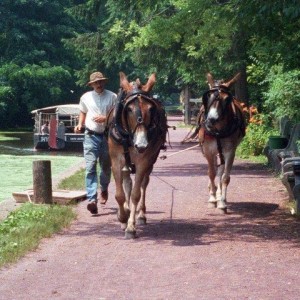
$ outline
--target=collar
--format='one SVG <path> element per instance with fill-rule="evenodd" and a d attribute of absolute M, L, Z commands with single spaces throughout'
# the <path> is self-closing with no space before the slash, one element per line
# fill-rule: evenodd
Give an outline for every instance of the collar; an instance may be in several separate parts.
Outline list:
<path fill-rule="evenodd" d="M 94 89 L 92 92 L 97 95 L 99 96 L 103 96 L 105 93 L 105 89 L 101 92 L 103 93 L 97 93 Z"/>

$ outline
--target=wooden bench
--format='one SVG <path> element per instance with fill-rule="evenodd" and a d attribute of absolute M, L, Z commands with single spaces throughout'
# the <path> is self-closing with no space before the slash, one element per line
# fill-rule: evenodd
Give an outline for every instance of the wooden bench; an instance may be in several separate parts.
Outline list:
<path fill-rule="evenodd" d="M 295 200 L 296 204 L 296 213 L 300 213 L 300 156 L 297 157 L 289 158 L 284 159 L 282 166 L 282 181 L 285 186 L 287 190 L 289 195 L 289 199 L 292 201 Z"/>
<path fill-rule="evenodd" d="M 286 146 L 290 137 L 293 125 L 291 121 L 288 117 L 284 116 L 279 121 L 279 125 L 278 123 L 279 129 L 279 136 L 277 137 L 284 139 L 282 140 L 286 140 Z M 270 147 L 269 142 L 265 147 L 263 151 L 264 154 L 268 157 L 269 152 L 274 148 Z"/>
<path fill-rule="evenodd" d="M 269 163 L 272 167 L 274 171 L 278 174 L 282 173 L 282 163 L 284 159 L 289 158 L 300 156 L 300 154 L 298 151 L 297 141 L 300 140 L 300 123 L 296 123 L 292 128 L 288 142 L 288 144 L 285 148 L 281 149 L 269 149 L 267 155 Z"/>

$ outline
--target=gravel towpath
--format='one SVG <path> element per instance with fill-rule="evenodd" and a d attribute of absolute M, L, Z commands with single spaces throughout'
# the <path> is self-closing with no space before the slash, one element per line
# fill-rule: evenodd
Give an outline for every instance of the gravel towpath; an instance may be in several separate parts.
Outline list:
<path fill-rule="evenodd" d="M 298 299 L 300 294 L 299 278 L 300 274 L 300 223 L 288 213 L 284 207 L 288 195 L 279 179 L 274 177 L 268 170 L 257 164 L 237 159 L 234 164 L 228 194 L 228 212 L 225 216 L 207 206 L 208 193 L 207 186 L 206 164 L 199 149 L 196 148 L 170 157 L 165 160 L 158 159 L 151 177 L 147 195 L 148 225 L 138 227 L 138 238 L 134 240 L 126 240 L 117 220 L 116 212 L 117 206 L 114 197 L 114 183 L 111 184 L 109 199 L 106 206 L 100 208 L 98 216 L 91 216 L 86 209 L 86 200 L 77 205 L 78 218 L 71 227 L 49 239 L 43 240 L 38 249 L 27 255 L 16 264 L 0 270 L 0 299 L 173 299 L 261 299 Z M 163 154 L 170 154 L 191 146 L 179 144 L 189 130 L 182 128 L 170 131 L 171 147 Z M 171 126 L 177 121 L 169 121 Z"/>

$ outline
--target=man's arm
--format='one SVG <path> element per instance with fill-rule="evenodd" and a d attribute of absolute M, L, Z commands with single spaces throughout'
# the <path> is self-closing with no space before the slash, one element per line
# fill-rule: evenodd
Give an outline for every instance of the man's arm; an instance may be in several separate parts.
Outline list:
<path fill-rule="evenodd" d="M 81 132 L 81 130 L 83 126 L 83 125 L 85 122 L 86 117 L 86 113 L 84 113 L 81 111 L 80 110 L 79 119 L 77 126 L 75 126 L 74 131 L 76 133 Z"/>

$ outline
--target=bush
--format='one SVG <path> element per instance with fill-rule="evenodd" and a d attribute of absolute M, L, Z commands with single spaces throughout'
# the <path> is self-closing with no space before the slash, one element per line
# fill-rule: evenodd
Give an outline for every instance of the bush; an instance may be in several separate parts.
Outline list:
<path fill-rule="evenodd" d="M 249 123 L 246 130 L 246 134 L 243 140 L 239 146 L 237 150 L 237 155 L 241 157 L 253 156 L 257 156 L 263 154 L 263 150 L 266 145 L 268 141 L 269 136 L 274 135 L 279 135 L 278 130 L 274 129 L 268 117 L 262 114 L 258 114 L 253 121 Z"/>

